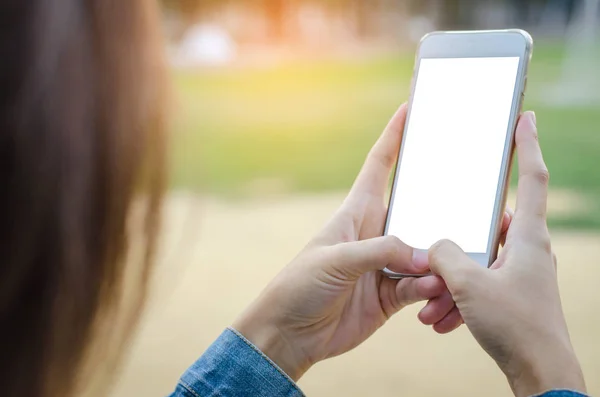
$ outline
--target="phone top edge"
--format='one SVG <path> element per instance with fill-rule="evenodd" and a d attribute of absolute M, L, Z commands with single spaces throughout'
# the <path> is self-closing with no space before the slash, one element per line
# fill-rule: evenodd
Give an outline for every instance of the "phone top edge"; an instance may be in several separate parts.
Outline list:
<path fill-rule="evenodd" d="M 417 48 L 420 48 L 424 42 L 433 37 L 437 36 L 450 35 L 452 36 L 469 35 L 502 34 L 517 34 L 523 38 L 525 42 L 525 46 L 527 51 L 531 51 L 533 47 L 533 38 L 529 32 L 525 30 L 516 28 L 509 29 L 487 30 L 444 30 L 434 31 L 427 33 L 420 38 Z"/>
<path fill-rule="evenodd" d="M 514 28 L 507 29 L 502 29 L 480 30 L 438 30 L 427 33 L 421 38 L 421 41 L 429 37 L 434 35 L 447 34 L 454 34 L 452 35 L 461 34 L 488 34 L 511 33 L 516 33 L 521 35 L 528 41 L 532 42 L 533 40 L 531 35 L 526 31 L 522 29 Z"/>
<path fill-rule="evenodd" d="M 508 57 L 519 57 L 529 61 L 532 55 L 533 39 L 529 33 L 520 29 L 508 29 L 504 30 L 484 30 L 462 31 L 433 31 L 423 36 L 419 42 L 417 47 L 414 71 L 417 69 L 420 59 L 429 58 Z"/>

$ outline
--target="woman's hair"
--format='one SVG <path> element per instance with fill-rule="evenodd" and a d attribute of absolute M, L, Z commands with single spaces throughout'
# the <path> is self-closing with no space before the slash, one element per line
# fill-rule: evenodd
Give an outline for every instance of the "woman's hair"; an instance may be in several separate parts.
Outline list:
<path fill-rule="evenodd" d="M 10 397 L 61 397 L 76 394 L 84 376 L 92 371 L 86 362 L 100 359 L 106 363 L 113 359 L 114 343 L 123 346 L 124 337 L 133 324 L 144 297 L 159 218 L 158 212 L 165 173 L 163 122 L 165 69 L 161 53 L 159 18 L 155 2 L 148 0 L 4 0 L 0 6 L 0 343 L 0 395 Z M 143 223 L 142 228 L 131 226 L 133 208 Z"/>

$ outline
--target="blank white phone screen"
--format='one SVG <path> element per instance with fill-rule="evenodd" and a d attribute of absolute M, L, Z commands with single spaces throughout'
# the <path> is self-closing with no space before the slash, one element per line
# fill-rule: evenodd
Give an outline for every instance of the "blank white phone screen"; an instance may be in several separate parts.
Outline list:
<path fill-rule="evenodd" d="M 430 58 L 421 60 L 399 166 L 387 233 L 396 236 L 408 245 L 425 250 L 441 239 L 452 240 L 468 253 L 486 253 L 509 123 L 519 64 L 519 57 L 491 57 L 487 58 Z"/>

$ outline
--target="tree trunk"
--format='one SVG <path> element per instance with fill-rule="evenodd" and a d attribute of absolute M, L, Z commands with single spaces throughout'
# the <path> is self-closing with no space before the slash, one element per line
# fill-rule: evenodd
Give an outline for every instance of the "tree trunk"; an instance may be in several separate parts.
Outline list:
<path fill-rule="evenodd" d="M 441 16 L 441 28 L 445 30 L 457 30 L 463 28 L 463 22 L 461 16 L 461 8 L 463 5 L 461 0 L 439 0 L 441 7 L 442 11 Z"/>
<path fill-rule="evenodd" d="M 269 39 L 278 43 L 284 41 L 286 38 L 286 22 L 287 0 L 265 0 L 265 6 L 269 23 Z"/>
<path fill-rule="evenodd" d="M 375 19 L 378 13 L 381 9 L 381 0 L 352 0 L 352 8 L 354 15 L 357 36 L 361 38 L 367 38 L 375 34 Z"/>

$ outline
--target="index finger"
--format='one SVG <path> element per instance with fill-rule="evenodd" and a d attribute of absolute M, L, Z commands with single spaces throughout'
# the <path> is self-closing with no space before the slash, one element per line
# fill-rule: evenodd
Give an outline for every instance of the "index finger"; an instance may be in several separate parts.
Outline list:
<path fill-rule="evenodd" d="M 515 138 L 518 158 L 519 170 L 519 174 L 516 212 L 514 221 L 517 225 L 521 225 L 524 221 L 528 222 L 541 220 L 545 222 L 547 207 L 547 202 L 549 175 L 548 170 L 544 161 L 538 139 L 535 114 L 532 112 L 526 112 L 521 117 L 518 124 Z"/>

